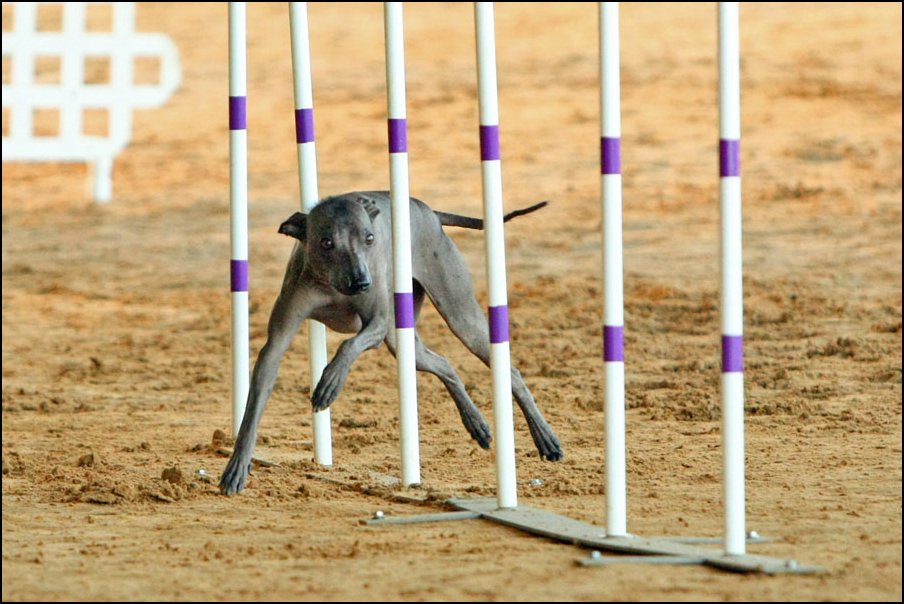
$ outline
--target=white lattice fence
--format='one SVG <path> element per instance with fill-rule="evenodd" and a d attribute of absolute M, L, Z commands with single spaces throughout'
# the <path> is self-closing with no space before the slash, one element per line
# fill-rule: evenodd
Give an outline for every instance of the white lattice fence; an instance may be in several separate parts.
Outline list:
<path fill-rule="evenodd" d="M 105 202 L 112 198 L 112 170 L 114 157 L 131 141 L 132 109 L 161 106 L 178 86 L 181 78 L 177 48 L 164 34 L 135 32 L 135 4 L 131 2 L 85 3 L 17 3 L 4 3 L 2 45 L 3 69 L 2 99 L 3 117 L 2 161 L 58 161 L 88 162 L 94 165 L 93 193 L 96 201 Z"/>

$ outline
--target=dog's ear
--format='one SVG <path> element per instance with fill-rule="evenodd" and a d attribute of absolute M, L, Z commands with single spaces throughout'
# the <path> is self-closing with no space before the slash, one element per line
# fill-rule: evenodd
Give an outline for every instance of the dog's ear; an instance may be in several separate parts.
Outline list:
<path fill-rule="evenodd" d="M 372 221 L 379 215 L 380 211 L 373 200 L 362 197 L 358 197 L 357 201 L 362 204 L 369 216 Z"/>
<path fill-rule="evenodd" d="M 306 234 L 306 221 L 307 215 L 300 212 L 295 212 L 290 218 L 280 225 L 278 232 L 295 238 L 304 241 Z"/>

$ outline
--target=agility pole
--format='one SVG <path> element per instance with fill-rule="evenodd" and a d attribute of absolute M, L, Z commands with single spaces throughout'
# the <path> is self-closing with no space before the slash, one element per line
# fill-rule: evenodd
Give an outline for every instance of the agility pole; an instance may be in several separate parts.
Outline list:
<path fill-rule="evenodd" d="M 389 152 L 394 296 L 396 349 L 399 387 L 401 469 L 403 487 L 420 483 L 420 471 L 417 402 L 415 332 L 409 203 L 410 205 L 408 162 L 403 13 L 401 2 L 385 2 L 384 7 L 388 117 L 388 148 Z"/>
<path fill-rule="evenodd" d="M 492 376 L 498 507 L 503 508 L 516 508 L 517 504 L 514 433 L 511 382 L 511 373 L 503 217 L 502 185 L 493 2 L 475 2 L 475 9 L 479 112 L 479 126 L 489 308 L 490 355 Z"/>
<path fill-rule="evenodd" d="M 302 210 L 307 213 L 319 202 L 315 139 L 309 33 L 306 2 L 290 2 L 290 22 L 294 91 L 296 140 L 298 161 L 299 191 Z M 315 390 L 328 361 L 325 326 L 318 321 L 308 320 L 309 357 L 311 377 L 311 393 Z M 312 422 L 314 458 L 315 462 L 329 467 L 332 463 L 331 414 L 329 408 L 313 413 Z M 303 244 L 296 242 L 295 246 Z"/>
<path fill-rule="evenodd" d="M 229 23 L 229 94 L 230 216 L 232 332 L 232 426 L 233 437 L 237 435 L 243 418 L 249 389 L 249 332 L 247 191 L 248 187 L 246 93 L 246 11 L 244 2 L 230 2 L 228 7 Z"/>
<path fill-rule="evenodd" d="M 599 8 L 600 78 L 601 85 L 600 100 L 601 131 L 600 148 L 602 219 L 603 233 L 603 277 L 604 291 L 603 326 L 605 447 L 606 453 L 606 520 L 607 534 L 614 536 L 627 536 L 626 483 L 624 325 L 622 205 L 620 98 L 620 68 L 618 2 L 603 2 Z"/>
<path fill-rule="evenodd" d="M 739 19 L 737 2 L 720 2 L 718 8 L 719 52 L 719 107 L 720 139 L 719 143 L 721 250 L 722 416 L 725 549 L 728 554 L 745 555 L 745 502 L 744 423 L 742 237 L 740 163 L 740 80 L 739 57 Z"/>

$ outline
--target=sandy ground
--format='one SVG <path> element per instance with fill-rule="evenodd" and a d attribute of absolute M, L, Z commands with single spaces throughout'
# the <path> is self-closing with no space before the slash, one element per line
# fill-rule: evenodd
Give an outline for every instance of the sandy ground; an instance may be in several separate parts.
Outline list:
<path fill-rule="evenodd" d="M 827 566 L 829 573 L 815 577 L 736 576 L 701 567 L 620 566 L 587 570 L 574 565 L 587 552 L 482 521 L 385 528 L 360 526 L 377 509 L 391 515 L 437 511 L 445 495 L 493 495 L 493 456 L 470 442 L 443 387 L 429 375 L 419 380 L 423 487 L 381 487 L 375 475 L 399 475 L 394 361 L 384 349 L 362 355 L 333 411 L 335 466 L 323 471 L 312 464 L 306 338 L 296 337 L 262 423 L 258 456 L 277 465 L 256 468 L 247 490 L 229 499 L 195 472 L 202 468 L 216 479 L 227 462 L 213 433 L 230 427 L 226 11 L 223 5 L 139 5 L 139 30 L 166 32 L 180 48 L 184 84 L 163 109 L 136 113 L 133 142 L 115 162 L 115 200 L 105 208 L 90 204 L 85 166 L 3 164 L 2 261 L 2 598 L 14 600 L 898 600 L 902 598 L 901 127 L 901 4 L 744 5 L 742 38 L 748 527 L 776 540 L 750 551 Z M 629 531 L 641 535 L 717 535 L 721 533 L 715 27 L 713 5 L 626 5 L 622 14 Z M 504 185 L 507 208 L 549 198 L 552 206 L 507 228 L 513 357 L 566 448 L 566 459 L 556 465 L 538 460 L 521 417 L 515 417 L 520 502 L 604 526 L 596 9 L 592 3 L 497 6 Z M 472 13 L 467 3 L 408 3 L 406 17 L 412 193 L 445 211 L 481 214 Z M 388 187 L 381 5 L 316 4 L 310 6 L 321 193 Z M 292 243 L 275 229 L 297 206 L 287 11 L 283 3 L 249 6 L 249 79 L 252 350 L 256 356 Z M 419 325 L 423 339 L 457 366 L 489 417 L 490 375 L 451 335 L 431 308 Z M 452 232 L 469 263 L 482 305 L 486 292 L 481 233 Z M 404 495 L 429 499 L 425 506 L 392 501 Z M 347 488 L 308 475 L 345 481 Z"/>

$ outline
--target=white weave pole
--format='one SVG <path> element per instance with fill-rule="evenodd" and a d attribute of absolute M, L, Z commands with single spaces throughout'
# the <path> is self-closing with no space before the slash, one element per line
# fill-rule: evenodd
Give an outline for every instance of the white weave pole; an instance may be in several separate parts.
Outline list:
<path fill-rule="evenodd" d="M 401 2 L 384 2 L 384 11 L 388 116 L 388 136 L 390 179 L 396 350 L 399 386 L 401 465 L 402 485 L 408 486 L 420 483 L 420 473 L 415 348 L 415 316 L 414 312 L 409 205 L 410 201 L 408 165 L 403 12 Z"/>
<path fill-rule="evenodd" d="M 599 7 L 599 24 L 601 103 L 601 192 L 603 236 L 603 278 L 604 288 L 603 345 L 605 389 L 606 489 L 606 509 L 607 535 L 612 536 L 626 536 L 626 473 L 624 331 L 622 211 L 622 182 L 620 160 L 620 64 L 618 2 L 600 2 Z"/>
<path fill-rule="evenodd" d="M 302 210 L 309 213 L 319 200 L 314 126 L 309 34 L 306 2 L 290 2 L 290 21 L 295 107 L 295 120 L 300 198 Z M 311 380 L 311 393 L 315 390 L 327 362 L 326 329 L 322 323 L 309 319 L 308 326 Z M 332 465 L 331 419 L 330 408 L 314 413 L 312 419 L 314 459 L 316 463 L 327 466 Z"/>
<path fill-rule="evenodd" d="M 739 18 L 737 2 L 720 2 L 718 11 L 719 29 L 720 177 L 721 255 L 722 412 L 725 549 L 727 554 L 744 555 L 746 550 L 745 531 L 744 403 L 743 348 L 742 235 L 740 164 L 739 142 L 740 138 Z"/>
<path fill-rule="evenodd" d="M 245 2 L 230 2 L 228 6 L 229 24 L 229 99 L 230 167 L 231 290 L 232 306 L 232 420 L 233 436 L 237 435 L 243 418 L 249 389 L 249 358 L 248 249 L 247 216 L 247 134 L 246 101 L 246 16 Z"/>
<path fill-rule="evenodd" d="M 509 337 L 501 172 L 493 2 L 474 2 L 477 46 L 478 87 L 483 198 L 489 307 L 490 352 L 493 392 L 497 485 L 497 499 L 499 508 L 517 508 L 517 499 Z"/>

